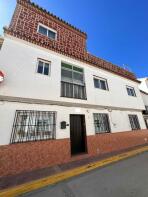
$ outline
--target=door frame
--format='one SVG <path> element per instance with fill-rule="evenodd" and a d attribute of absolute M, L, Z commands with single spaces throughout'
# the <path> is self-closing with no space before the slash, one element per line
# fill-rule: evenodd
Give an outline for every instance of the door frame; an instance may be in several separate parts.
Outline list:
<path fill-rule="evenodd" d="M 144 121 L 147 129 L 148 129 L 148 122 L 147 124 L 148 117 L 144 117 Z"/>
<path fill-rule="evenodd" d="M 74 154 L 73 154 L 71 149 L 71 156 L 74 156 L 83 154 L 87 154 L 88 153 L 87 140 L 86 127 L 86 123 L 85 114 L 69 114 L 69 123 L 71 120 L 70 121 L 72 115 L 73 116 L 81 116 L 83 131 L 82 130 L 83 134 L 84 146 L 84 151 Z M 69 124 L 70 125 L 69 130 L 70 128 L 70 150 L 71 148 L 71 125 Z"/>

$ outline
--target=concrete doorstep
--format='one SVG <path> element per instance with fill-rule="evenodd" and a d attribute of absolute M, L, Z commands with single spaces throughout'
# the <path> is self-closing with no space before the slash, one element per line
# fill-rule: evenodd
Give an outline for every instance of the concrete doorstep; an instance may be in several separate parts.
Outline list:
<path fill-rule="evenodd" d="M 43 169 L 36 170 L 32 172 L 23 173 L 17 175 L 4 177 L 0 178 L 0 197 L 13 197 L 21 195 L 31 191 L 36 190 L 49 185 L 52 185 L 70 178 L 81 174 L 84 173 L 88 172 L 97 168 L 103 167 L 105 166 L 121 160 L 129 158 L 141 153 L 148 151 L 148 147 L 146 144 L 145 146 L 141 146 L 135 147 L 131 149 L 125 150 L 119 152 L 115 152 L 110 154 L 106 154 L 101 156 L 91 157 L 83 159 L 77 161 L 69 162 L 69 163 Z"/>

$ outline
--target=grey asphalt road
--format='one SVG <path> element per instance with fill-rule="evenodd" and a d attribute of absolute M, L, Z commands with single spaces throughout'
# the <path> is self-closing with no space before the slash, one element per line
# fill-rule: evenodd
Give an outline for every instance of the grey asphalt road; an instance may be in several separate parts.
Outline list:
<path fill-rule="evenodd" d="M 64 181 L 53 186 L 49 186 L 45 188 L 23 195 L 23 197 L 148 197 L 148 154 L 147 152 L 136 156 L 105 167 L 100 169 L 97 169 L 79 176 L 78 176 L 66 181 Z"/>

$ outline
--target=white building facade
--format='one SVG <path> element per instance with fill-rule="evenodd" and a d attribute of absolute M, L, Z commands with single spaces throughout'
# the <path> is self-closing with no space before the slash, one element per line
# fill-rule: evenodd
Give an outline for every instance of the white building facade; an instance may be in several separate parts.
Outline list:
<path fill-rule="evenodd" d="M 60 122 L 65 121 L 69 126 L 70 122 L 70 114 L 84 114 L 86 123 L 86 135 L 95 135 L 95 131 L 93 113 L 105 113 L 109 115 L 110 129 L 111 132 L 115 132 L 128 131 L 132 129 L 130 123 L 128 115 L 133 114 L 137 115 L 138 117 L 141 129 L 145 129 L 145 124 L 143 120 L 142 113 L 144 106 L 138 86 L 138 83 L 124 78 L 94 67 L 63 56 L 56 53 L 36 46 L 9 36 L 5 35 L 5 40 L 0 54 L 1 66 L 2 71 L 5 73 L 5 80 L 0 86 L 0 92 L 1 102 L 0 109 L 1 117 L 0 122 L 1 128 L 0 141 L 1 145 L 9 144 L 16 110 L 35 110 L 56 112 L 56 139 L 66 138 L 70 138 L 70 127 L 67 125 L 65 129 L 61 129 Z M 63 97 L 61 95 L 61 82 L 62 78 L 61 74 L 62 66 L 62 62 L 83 69 L 86 91 L 86 98 L 82 99 Z M 50 63 L 49 75 L 45 75 L 37 72 L 38 60 L 42 60 Z M 95 87 L 94 79 L 105 79 L 107 83 L 108 89 L 106 90 Z M 136 96 L 128 95 L 127 86 L 134 88 Z"/>
<path fill-rule="evenodd" d="M 144 91 L 144 92 L 148 93 L 148 78 L 147 77 L 143 78 L 137 79 L 141 82 L 139 86 L 140 90 Z"/>
<path fill-rule="evenodd" d="M 5 29 L 4 40 L 0 53 L 0 69 L 5 75 L 4 81 L 0 85 L 0 146 L 9 146 L 12 144 L 22 144 L 25 142 L 30 143 L 36 143 L 39 141 L 53 141 L 65 139 L 70 140 L 69 153 L 72 155 L 89 152 L 88 137 L 92 136 L 96 137 L 120 133 L 130 133 L 136 131 L 139 136 L 146 127 L 142 112 L 145 108 L 139 88 L 139 84 L 136 78 L 125 77 L 113 72 L 115 70 L 108 70 L 71 56 L 48 48 L 34 42 L 29 41 L 29 37 L 24 39 L 14 34 L 16 28 L 15 24 L 16 18 L 18 23 L 23 23 L 19 18 L 18 10 L 23 12 L 26 9 L 39 11 L 36 7 L 29 2 L 24 0 L 19 0 L 9 31 Z M 42 34 L 50 39 L 58 40 L 60 36 L 57 30 L 39 22 L 37 26 L 36 32 Z M 145 144 L 144 136 L 138 143 L 133 145 Z M 41 165 L 37 167 L 43 167 L 43 163 Z M 13 173 L 14 168 L 9 174 Z M 114 139 L 115 135 L 112 138 Z M 96 151 L 102 147 L 100 147 Z"/>

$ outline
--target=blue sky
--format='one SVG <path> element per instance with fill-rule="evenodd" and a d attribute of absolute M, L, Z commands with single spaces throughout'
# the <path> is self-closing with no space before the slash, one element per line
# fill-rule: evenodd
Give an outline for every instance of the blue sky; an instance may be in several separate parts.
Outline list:
<path fill-rule="evenodd" d="M 136 73 L 137 77 L 143 77 L 148 76 L 148 9 L 148 0 L 81 0 L 61 0 L 63 1 L 55 0 L 32 0 L 36 3 L 75 26 L 86 32 L 88 36 L 87 45 L 87 50 L 91 53 L 97 56 L 107 60 L 122 67 L 126 67 L 132 72 Z M 16 2 L 15 0 L 0 0 L 0 35 L 3 31 L 3 26 L 9 25 L 10 20 L 14 10 Z"/>

